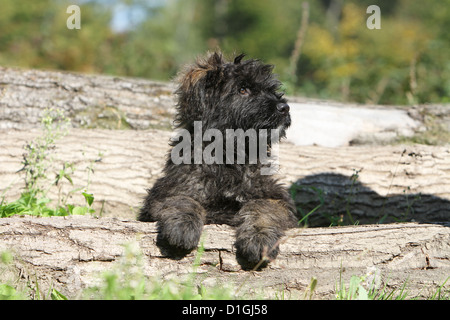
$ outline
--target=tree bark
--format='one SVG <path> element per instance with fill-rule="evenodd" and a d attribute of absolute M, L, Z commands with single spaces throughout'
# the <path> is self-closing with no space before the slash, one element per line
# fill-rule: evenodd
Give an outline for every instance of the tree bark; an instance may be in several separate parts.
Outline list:
<path fill-rule="evenodd" d="M 230 227 L 223 225 L 205 225 L 202 243 L 204 251 L 197 269 L 196 282 L 207 287 L 215 285 L 222 286 L 231 285 L 236 294 L 249 298 L 259 296 L 274 298 L 282 296 L 293 299 L 303 298 L 313 276 L 318 280 L 313 299 L 333 299 L 341 282 L 348 286 L 350 276 L 362 276 L 372 269 L 387 283 L 388 292 L 407 283 L 408 297 L 427 297 L 450 276 L 450 227 L 445 225 L 407 223 L 409 224 L 374 225 L 322 228 L 302 228 L 289 230 L 280 245 L 281 254 L 262 271 L 242 271 L 236 261 L 233 245 L 234 233 Z M 2 274 L 3 282 L 6 275 L 10 279 L 17 278 L 34 283 L 37 279 L 40 290 L 45 294 L 50 286 L 70 297 L 76 297 L 83 288 L 98 285 L 101 273 L 112 268 L 124 252 L 124 245 L 133 243 L 138 245 L 143 255 L 143 270 L 146 276 L 168 279 L 174 276 L 181 280 L 194 269 L 195 252 L 178 261 L 164 257 L 156 245 L 156 224 L 110 218 L 97 219 L 84 216 L 46 218 L 18 217 L 0 219 L 0 251 L 9 250 L 15 255 L 14 269 Z M 444 290 L 449 288 L 448 282 Z"/>

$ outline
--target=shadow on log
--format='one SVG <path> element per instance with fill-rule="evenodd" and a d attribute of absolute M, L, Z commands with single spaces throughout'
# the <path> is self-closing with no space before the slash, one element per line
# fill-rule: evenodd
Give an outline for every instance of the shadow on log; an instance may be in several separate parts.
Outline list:
<path fill-rule="evenodd" d="M 346 225 L 384 223 L 403 222 L 436 223 L 450 223 L 450 201 L 430 194 L 412 193 L 407 186 L 402 194 L 383 196 L 358 181 L 358 172 L 351 176 L 346 176 L 330 172 L 312 175 L 300 179 L 290 186 L 290 192 L 295 200 L 298 211 L 306 217 L 303 223 L 311 227 L 324 227 L 332 225 Z M 313 214 L 307 215 L 314 210 Z"/>

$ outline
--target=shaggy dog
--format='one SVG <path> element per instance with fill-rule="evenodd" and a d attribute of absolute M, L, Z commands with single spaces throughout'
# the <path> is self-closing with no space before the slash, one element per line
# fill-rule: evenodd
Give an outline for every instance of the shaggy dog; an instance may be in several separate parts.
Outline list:
<path fill-rule="evenodd" d="M 288 105 L 279 90 L 281 85 L 272 72 L 274 67 L 253 59 L 243 60 L 244 55 L 239 55 L 232 61 L 227 61 L 219 51 L 208 55 L 185 69 L 178 77 L 179 86 L 176 93 L 178 99 L 175 125 L 179 133 L 171 142 L 172 147 L 164 169 L 164 174 L 150 189 L 138 217 L 139 221 L 157 221 L 158 232 L 157 245 L 175 258 L 183 256 L 197 247 L 202 231 L 203 225 L 213 223 L 226 223 L 236 228 L 236 258 L 244 269 L 265 265 L 277 256 L 279 240 L 287 228 L 297 226 L 296 209 L 288 192 L 271 176 L 262 172 L 267 166 L 273 144 L 283 137 L 291 122 Z"/>

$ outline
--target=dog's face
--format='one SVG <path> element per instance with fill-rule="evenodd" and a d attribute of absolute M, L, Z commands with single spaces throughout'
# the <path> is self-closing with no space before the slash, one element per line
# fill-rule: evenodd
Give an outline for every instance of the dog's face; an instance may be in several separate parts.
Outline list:
<path fill-rule="evenodd" d="M 212 128 L 221 130 L 230 129 L 241 129 L 245 130 L 252 129 L 280 129 L 279 136 L 283 137 L 291 122 L 289 107 L 280 91 L 281 83 L 272 72 L 273 66 L 264 64 L 260 61 L 251 59 L 243 61 L 244 55 L 237 56 L 232 62 L 225 61 L 220 53 L 213 53 L 204 60 L 198 62 L 186 70 L 179 78 L 180 86 L 177 92 L 179 100 L 177 117 L 178 127 L 189 129 L 195 121 L 202 121 L 203 128 Z"/>

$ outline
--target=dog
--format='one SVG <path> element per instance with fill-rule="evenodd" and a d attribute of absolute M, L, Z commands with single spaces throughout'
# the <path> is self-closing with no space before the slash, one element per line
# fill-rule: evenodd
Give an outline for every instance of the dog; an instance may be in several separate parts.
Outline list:
<path fill-rule="evenodd" d="M 264 156 L 270 156 L 274 145 L 283 137 L 291 122 L 288 103 L 280 91 L 281 83 L 273 73 L 273 67 L 255 59 L 245 59 L 242 53 L 229 62 L 219 50 L 208 54 L 180 72 L 177 79 L 179 85 L 175 93 L 178 100 L 174 124 L 179 133 L 170 142 L 171 150 L 166 161 L 163 174 L 149 190 L 138 217 L 140 221 L 157 221 L 158 236 L 156 244 L 172 257 L 182 257 L 197 247 L 204 225 L 214 223 L 232 225 L 236 231 L 235 239 L 236 258 L 244 269 L 266 266 L 279 253 L 279 241 L 286 229 L 296 227 L 298 220 L 296 207 L 287 190 L 269 174 L 262 174 L 262 170 L 267 169 L 268 163 L 264 161 Z M 248 133 L 240 141 L 229 132 Z"/>

